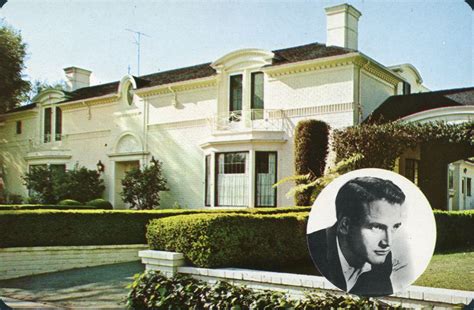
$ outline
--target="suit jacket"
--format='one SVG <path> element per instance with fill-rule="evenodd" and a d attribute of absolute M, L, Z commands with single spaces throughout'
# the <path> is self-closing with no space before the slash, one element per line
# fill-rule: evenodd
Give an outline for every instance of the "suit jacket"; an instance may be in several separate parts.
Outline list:
<path fill-rule="evenodd" d="M 342 290 L 347 291 L 347 287 L 338 254 L 336 240 L 336 223 L 334 226 L 308 234 L 307 237 L 308 245 L 312 259 L 322 275 L 326 277 L 329 281 Z M 364 296 L 385 296 L 393 293 L 392 284 L 390 278 L 392 271 L 392 256 L 390 252 L 382 265 L 372 265 L 372 270 L 361 274 L 355 284 L 348 293 Z"/>

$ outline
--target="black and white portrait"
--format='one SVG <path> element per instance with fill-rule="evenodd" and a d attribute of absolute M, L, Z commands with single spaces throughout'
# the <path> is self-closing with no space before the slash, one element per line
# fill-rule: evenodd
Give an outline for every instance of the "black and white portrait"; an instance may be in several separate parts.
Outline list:
<path fill-rule="evenodd" d="M 407 179 L 393 172 L 380 169 L 361 169 L 346 174 L 335 180 L 324 189 L 315 202 L 311 211 L 307 231 L 308 246 L 313 261 L 321 274 L 337 287 L 347 292 L 363 296 L 386 296 L 407 288 L 425 270 L 433 253 L 436 235 L 434 218 L 428 201 L 417 187 Z"/>

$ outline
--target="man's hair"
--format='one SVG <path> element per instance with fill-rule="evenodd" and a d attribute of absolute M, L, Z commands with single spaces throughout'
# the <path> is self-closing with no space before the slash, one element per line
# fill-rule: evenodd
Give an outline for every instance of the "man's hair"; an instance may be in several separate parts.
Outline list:
<path fill-rule="evenodd" d="M 345 216 L 353 220 L 358 220 L 363 216 L 364 206 L 365 206 L 375 201 L 384 200 L 391 204 L 402 204 L 405 200 L 405 195 L 400 188 L 391 181 L 375 177 L 358 177 L 350 180 L 341 187 L 336 197 L 336 216 L 338 221 Z"/>

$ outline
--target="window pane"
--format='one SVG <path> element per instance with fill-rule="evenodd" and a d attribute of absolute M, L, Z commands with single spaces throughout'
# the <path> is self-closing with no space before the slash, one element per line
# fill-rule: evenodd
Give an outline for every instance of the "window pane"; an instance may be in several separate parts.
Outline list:
<path fill-rule="evenodd" d="M 453 170 L 449 169 L 448 172 L 448 188 L 450 189 L 454 189 L 454 174 Z"/>
<path fill-rule="evenodd" d="M 50 108 L 46 108 L 44 111 L 44 142 L 50 142 L 51 140 L 51 119 L 52 109 Z"/>
<path fill-rule="evenodd" d="M 277 165 L 275 152 L 257 152 L 256 155 L 256 204 L 257 207 L 270 206 L 276 206 L 276 190 L 272 187 L 275 182 L 276 184 L 276 171 Z"/>
<path fill-rule="evenodd" d="M 418 185 L 418 160 L 412 159 L 406 159 L 405 162 L 405 176 L 415 184 Z"/>
<path fill-rule="evenodd" d="M 242 75 L 235 75 L 230 77 L 230 105 L 229 110 L 232 111 L 238 111 L 242 110 Z"/>
<path fill-rule="evenodd" d="M 256 72 L 251 74 L 251 109 L 264 109 L 264 76 L 262 72 Z"/>
<path fill-rule="evenodd" d="M 467 183 L 466 188 L 467 196 L 471 196 L 471 192 L 472 180 L 471 178 L 467 178 Z"/>
<path fill-rule="evenodd" d="M 21 134 L 22 132 L 22 121 L 17 121 L 16 124 L 16 134 Z"/>
<path fill-rule="evenodd" d="M 62 130 L 62 112 L 61 108 L 57 107 L 56 106 L 55 123 L 55 141 L 59 141 L 61 140 Z"/>
<path fill-rule="evenodd" d="M 247 153 L 242 152 L 240 153 L 222 153 L 216 155 L 217 185 L 216 205 L 221 206 L 248 206 L 248 179 L 249 179 L 247 167 Z"/>

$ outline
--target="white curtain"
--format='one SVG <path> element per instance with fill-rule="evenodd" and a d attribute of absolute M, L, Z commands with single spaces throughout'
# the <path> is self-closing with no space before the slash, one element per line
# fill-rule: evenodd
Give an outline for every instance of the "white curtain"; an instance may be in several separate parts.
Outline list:
<path fill-rule="evenodd" d="M 225 173 L 225 154 L 219 154 L 218 161 L 218 178 L 217 182 L 218 190 L 218 206 L 248 206 L 248 158 L 246 153 L 240 153 L 245 159 L 245 173 Z"/>
<path fill-rule="evenodd" d="M 275 206 L 275 190 L 271 186 L 275 183 L 276 177 L 276 154 L 272 153 L 268 153 L 268 173 L 257 173 L 257 182 L 256 186 L 257 196 L 257 203 L 256 201 L 257 206 Z"/>

